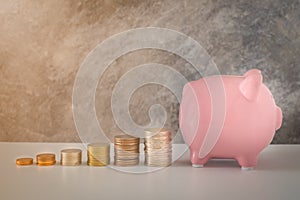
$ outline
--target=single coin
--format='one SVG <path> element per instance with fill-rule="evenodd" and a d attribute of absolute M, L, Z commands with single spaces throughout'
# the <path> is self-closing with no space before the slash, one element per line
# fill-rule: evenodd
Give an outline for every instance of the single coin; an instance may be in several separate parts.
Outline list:
<path fill-rule="evenodd" d="M 82 150 L 80 149 L 65 149 L 61 150 L 61 153 L 64 154 L 64 153 L 69 154 L 76 154 L 77 152 L 77 154 L 82 152 Z"/>
<path fill-rule="evenodd" d="M 16 165 L 20 165 L 23 166 L 28 165 L 32 165 L 33 163 L 33 158 L 19 158 L 17 159 L 16 160 Z"/>
<path fill-rule="evenodd" d="M 94 148 L 101 147 L 108 147 L 111 145 L 108 143 L 104 143 L 98 142 L 100 143 L 92 143 L 88 144 L 88 147 L 96 147 Z"/>
<path fill-rule="evenodd" d="M 132 151 L 139 151 L 139 146 L 137 145 L 135 146 L 131 145 L 133 146 L 122 145 L 124 146 L 120 145 L 116 145 L 113 147 L 117 150 Z"/>
<path fill-rule="evenodd" d="M 139 164 L 139 159 L 116 159 L 115 158 L 114 163 L 116 166 L 121 166 L 125 167 L 134 166 Z"/>
<path fill-rule="evenodd" d="M 171 131 L 163 128 L 148 128 L 150 129 L 145 129 L 145 139 L 150 137 L 157 136 L 169 136 L 171 135 Z"/>
<path fill-rule="evenodd" d="M 44 159 L 48 160 L 49 159 L 55 159 L 55 154 L 51 153 L 41 153 L 43 154 L 38 154 L 37 157 L 37 159 L 41 160 Z"/>
<path fill-rule="evenodd" d="M 36 164 L 39 166 L 49 166 L 57 164 L 56 163 L 56 161 L 51 161 L 53 162 L 40 162 Z"/>
<path fill-rule="evenodd" d="M 134 137 L 127 135 L 118 135 L 114 137 L 114 142 L 116 143 L 120 142 L 121 143 L 137 143 L 139 142 L 139 138 Z"/>

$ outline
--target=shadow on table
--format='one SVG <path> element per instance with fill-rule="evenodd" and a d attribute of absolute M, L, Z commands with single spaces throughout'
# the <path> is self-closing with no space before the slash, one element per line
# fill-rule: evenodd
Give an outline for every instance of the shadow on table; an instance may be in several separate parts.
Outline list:
<path fill-rule="evenodd" d="M 300 171 L 300 148 L 289 148 L 292 146 L 286 147 L 285 148 L 283 144 L 283 148 L 275 148 L 267 149 L 259 155 L 258 165 L 254 169 L 257 171 Z M 240 168 L 240 167 L 237 161 L 233 159 L 211 159 L 203 168 Z M 191 167 L 190 160 L 186 159 L 179 159 L 172 164 L 172 167 L 183 167 L 187 166 Z"/>
<path fill-rule="evenodd" d="M 297 148 L 290 145 L 285 147 L 283 146 L 285 145 L 280 145 L 284 147 L 284 148 L 273 148 L 268 150 L 268 149 L 259 156 L 258 167 L 257 165 L 256 170 L 263 171 L 265 170 L 270 171 L 300 171 L 300 148 Z"/>
<path fill-rule="evenodd" d="M 233 159 L 212 159 L 207 162 L 207 164 L 203 167 L 206 168 L 240 168 L 240 167 L 237 161 Z M 186 167 L 184 166 L 192 167 L 191 162 L 188 160 L 178 160 L 172 164 L 172 167 Z"/>

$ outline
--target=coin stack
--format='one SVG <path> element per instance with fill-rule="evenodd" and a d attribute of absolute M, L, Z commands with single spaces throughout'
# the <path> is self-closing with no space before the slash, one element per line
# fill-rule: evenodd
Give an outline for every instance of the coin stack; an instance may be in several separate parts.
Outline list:
<path fill-rule="evenodd" d="M 114 150 L 115 154 L 114 159 L 114 164 L 118 166 L 131 166 L 138 165 L 139 163 L 139 149 L 140 139 L 138 138 L 126 135 L 119 135 L 114 137 Z"/>
<path fill-rule="evenodd" d="M 145 139 L 144 143 L 145 147 L 145 165 L 158 167 L 162 167 L 171 165 L 172 161 L 172 148 L 171 135 L 171 131 L 164 129 L 154 128 L 152 129 L 146 129 L 145 132 Z"/>
<path fill-rule="evenodd" d="M 16 159 L 16 165 L 23 166 L 28 165 L 32 165 L 33 163 L 33 158 L 20 158 Z"/>
<path fill-rule="evenodd" d="M 110 162 L 110 144 L 108 143 L 91 143 L 93 144 L 89 144 L 87 150 L 87 158 L 88 156 L 87 164 L 90 166 L 105 166 L 109 164 Z"/>
<path fill-rule="evenodd" d="M 82 151 L 79 149 L 65 149 L 61 150 L 61 157 L 60 164 L 64 166 L 76 166 L 81 165 L 82 155 Z"/>
<path fill-rule="evenodd" d="M 46 166 L 55 165 L 56 161 L 55 156 L 55 154 L 51 153 L 44 153 L 42 154 L 38 154 L 36 157 L 37 165 L 42 166 Z"/>

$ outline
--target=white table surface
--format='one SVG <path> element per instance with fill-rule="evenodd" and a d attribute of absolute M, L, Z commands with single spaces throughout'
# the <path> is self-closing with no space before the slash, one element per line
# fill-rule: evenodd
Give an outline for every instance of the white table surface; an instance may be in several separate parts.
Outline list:
<path fill-rule="evenodd" d="M 195 168 L 191 167 L 188 156 L 190 152 L 187 152 L 178 160 L 169 167 L 150 173 L 142 173 L 136 174 L 120 172 L 109 167 L 92 167 L 86 166 L 86 162 L 82 165 L 77 167 L 69 167 L 57 165 L 49 167 L 42 167 L 34 165 L 25 167 L 15 166 L 15 160 L 17 157 L 28 156 L 35 157 L 36 154 L 43 152 L 55 152 L 59 161 L 59 153 L 62 148 L 79 148 L 83 149 L 83 160 L 86 160 L 86 152 L 82 144 L 58 143 L 0 143 L 0 200 L 29 199 L 33 200 L 74 199 L 167 199 L 197 199 L 201 200 L 216 199 L 247 199 L 256 200 L 260 199 L 264 200 L 268 199 L 277 200 L 300 200 L 300 145 L 271 145 L 260 154 L 258 165 L 254 171 L 245 171 L 241 170 L 235 161 L 221 160 L 212 160 L 203 168 Z M 174 145 L 172 149 L 180 147 Z"/>

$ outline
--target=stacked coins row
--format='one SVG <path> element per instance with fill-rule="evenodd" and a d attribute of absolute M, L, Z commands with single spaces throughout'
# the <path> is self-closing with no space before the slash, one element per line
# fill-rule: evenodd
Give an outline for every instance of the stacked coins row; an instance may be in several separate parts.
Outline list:
<path fill-rule="evenodd" d="M 145 152 L 145 165 L 152 166 L 156 166 L 161 167 L 170 165 L 172 161 L 172 151 L 171 132 L 167 130 L 163 129 L 146 129 L 145 132 L 144 148 Z M 117 166 L 133 166 L 139 164 L 139 151 L 140 139 L 138 138 L 126 135 L 119 135 L 114 137 L 114 164 Z M 110 164 L 110 143 L 92 143 L 87 146 L 87 165 L 92 166 L 105 166 Z M 64 166 L 76 166 L 81 165 L 82 161 L 82 151 L 79 149 L 62 149 L 61 152 L 61 157 L 60 164 Z M 36 155 L 36 164 L 40 166 L 48 166 L 55 165 L 56 161 L 55 154 L 51 153 L 44 153 Z M 19 158 L 15 161 L 17 165 L 33 165 L 33 158 Z"/>
<path fill-rule="evenodd" d="M 73 166 L 80 165 L 81 163 L 82 158 L 81 154 L 82 154 L 80 149 L 65 149 L 61 151 L 61 165 L 68 166 Z M 36 157 L 36 164 L 39 166 L 48 166 L 55 165 L 56 163 L 56 157 L 54 153 L 41 153 L 43 154 L 38 154 Z M 23 166 L 28 165 L 32 165 L 33 163 L 33 158 L 20 158 L 16 159 L 16 165 Z"/>
<path fill-rule="evenodd" d="M 110 162 L 110 144 L 108 143 L 94 143 L 88 145 L 87 156 L 88 157 L 87 164 L 90 166 L 105 166 L 109 164 Z M 79 149 L 65 149 L 61 150 L 61 157 L 60 164 L 64 166 L 76 166 L 81 165 L 82 161 L 82 151 Z M 56 163 L 55 153 L 42 153 L 42 154 L 38 154 L 36 157 L 36 164 L 39 166 L 49 166 L 57 164 Z M 33 164 L 33 158 L 19 158 L 17 159 L 16 160 L 16 165 L 22 166 L 31 165 Z"/>
<path fill-rule="evenodd" d="M 114 164 L 118 166 L 131 166 L 138 165 L 139 163 L 139 149 L 140 139 L 135 137 L 124 135 L 119 135 L 114 137 L 114 153 L 115 151 L 114 158 Z"/>
<path fill-rule="evenodd" d="M 89 166 L 105 166 L 109 164 L 110 162 L 110 144 L 108 143 L 91 143 L 93 144 L 89 144 L 87 150 L 87 154 L 88 158 L 87 163 Z"/>
<path fill-rule="evenodd" d="M 145 149 L 145 165 L 152 166 L 160 167 L 167 166 L 171 165 L 172 161 L 172 150 L 171 133 L 169 130 L 161 129 L 146 129 L 145 132 L 144 151 Z"/>

